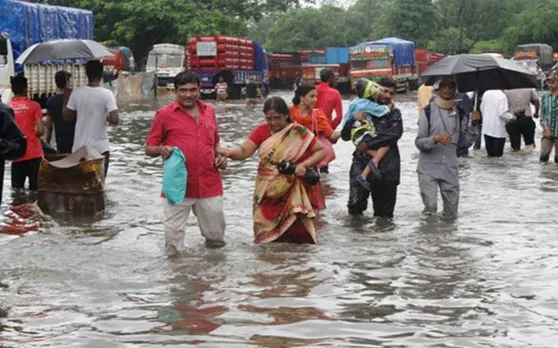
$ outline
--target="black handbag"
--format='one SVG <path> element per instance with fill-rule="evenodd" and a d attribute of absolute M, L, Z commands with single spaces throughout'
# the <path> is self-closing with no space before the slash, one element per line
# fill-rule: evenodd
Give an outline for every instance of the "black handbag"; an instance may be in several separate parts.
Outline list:
<path fill-rule="evenodd" d="M 320 175 L 317 169 L 312 167 L 307 168 L 306 173 L 304 177 L 305 182 L 310 185 L 315 185 L 319 183 L 320 179 Z M 281 161 L 277 167 L 279 172 L 286 175 L 293 175 L 297 166 L 294 163 L 286 161 Z"/>

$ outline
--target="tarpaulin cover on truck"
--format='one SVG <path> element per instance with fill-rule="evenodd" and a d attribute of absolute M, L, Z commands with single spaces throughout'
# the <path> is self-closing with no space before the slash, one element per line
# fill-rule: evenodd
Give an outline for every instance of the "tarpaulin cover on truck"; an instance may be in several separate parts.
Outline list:
<path fill-rule="evenodd" d="M 380 45 L 388 45 L 393 47 L 393 51 L 395 60 L 395 65 L 398 67 L 415 66 L 415 58 L 414 54 L 415 46 L 414 42 L 405 40 L 398 38 L 385 38 L 380 40 L 361 43 L 357 45 L 357 47 L 361 46 Z"/>
<path fill-rule="evenodd" d="M 254 53 L 254 67 L 256 71 L 264 71 L 268 70 L 267 59 L 265 52 L 261 46 L 257 41 L 253 41 Z"/>
<path fill-rule="evenodd" d="M 0 0 L 0 32 L 7 32 L 11 41 L 15 59 L 27 48 L 36 43 L 59 39 L 93 39 L 94 22 L 93 13 L 87 10 L 65 7 L 46 5 L 13 0 Z"/>

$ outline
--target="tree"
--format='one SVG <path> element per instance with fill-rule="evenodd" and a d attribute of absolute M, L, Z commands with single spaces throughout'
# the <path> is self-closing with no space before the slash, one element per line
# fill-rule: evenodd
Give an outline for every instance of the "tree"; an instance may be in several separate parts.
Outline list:
<path fill-rule="evenodd" d="M 273 51 L 291 51 L 303 48 L 323 48 L 329 46 L 346 46 L 345 29 L 345 10 L 334 6 L 323 6 L 320 8 L 309 7 L 291 11 L 279 16 L 267 36 L 266 49 Z"/>
<path fill-rule="evenodd" d="M 551 45 L 554 49 L 558 49 L 558 5 L 556 2 L 547 0 L 538 0 L 534 5 L 527 8 L 522 12 L 512 19 L 511 24 L 506 30 L 503 35 L 507 50 L 511 52 L 516 45 L 528 43 L 546 43 Z"/>
<path fill-rule="evenodd" d="M 259 21 L 251 23 L 248 27 L 248 38 L 252 40 L 258 41 L 261 45 L 265 45 L 267 38 L 268 33 L 272 27 L 275 21 L 275 17 L 268 16 L 260 19 Z"/>
<path fill-rule="evenodd" d="M 311 0 L 248 0 L 244 1 L 214 0 L 209 1 L 197 0 L 128 0 L 110 1 L 88 0 L 43 0 L 42 2 L 57 5 L 77 7 L 92 10 L 95 16 L 95 39 L 99 41 L 113 40 L 131 48 L 138 61 L 142 61 L 153 44 L 165 42 L 179 44 L 185 44 L 188 38 L 194 34 L 207 35 L 229 35 L 245 37 L 248 33 L 246 21 L 254 19 L 258 19 L 266 14 L 285 10 L 299 6 L 302 1 L 306 2 Z"/>
<path fill-rule="evenodd" d="M 387 29 L 394 35 L 406 39 L 414 41 L 418 47 L 426 47 L 428 40 L 432 39 L 437 31 L 439 20 L 439 14 L 437 9 L 431 0 L 397 0 L 394 7 L 388 16 Z"/>

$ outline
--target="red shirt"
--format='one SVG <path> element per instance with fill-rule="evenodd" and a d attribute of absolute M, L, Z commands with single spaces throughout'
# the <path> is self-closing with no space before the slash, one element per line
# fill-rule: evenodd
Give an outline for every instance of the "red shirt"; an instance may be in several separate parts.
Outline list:
<path fill-rule="evenodd" d="M 24 156 L 11 162 L 15 163 L 43 157 L 43 149 L 39 138 L 36 134 L 35 122 L 42 119 L 42 111 L 39 104 L 31 100 L 26 96 L 16 96 L 9 102 L 9 106 L 13 109 L 15 117 L 15 121 L 27 139 L 27 148 Z"/>
<path fill-rule="evenodd" d="M 343 117 L 342 112 L 342 105 L 341 96 L 338 90 L 330 87 L 328 83 L 320 83 L 317 87 L 317 99 L 316 108 L 323 110 L 329 121 L 333 129 L 336 129 L 340 123 Z M 332 120 L 332 116 L 334 109 L 336 113 L 336 118 Z"/>
<path fill-rule="evenodd" d="M 177 147 L 182 151 L 186 159 L 186 167 L 188 172 L 186 194 L 186 198 L 202 198 L 220 196 L 224 193 L 220 174 L 215 165 L 215 147 L 220 142 L 214 107 L 198 100 L 199 112 L 199 118 L 197 123 L 177 101 L 171 104 L 158 110 L 152 122 L 152 126 L 147 138 L 147 145 L 154 146 L 163 145 Z"/>

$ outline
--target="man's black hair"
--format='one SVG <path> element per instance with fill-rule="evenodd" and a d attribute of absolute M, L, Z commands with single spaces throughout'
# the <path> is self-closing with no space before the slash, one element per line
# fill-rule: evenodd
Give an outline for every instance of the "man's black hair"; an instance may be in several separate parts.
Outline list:
<path fill-rule="evenodd" d="M 95 60 L 91 60 L 86 63 L 85 70 L 86 68 L 86 73 L 89 82 L 97 81 L 98 80 L 102 80 L 103 78 L 104 67 L 102 62 Z"/>
<path fill-rule="evenodd" d="M 378 84 L 384 87 L 391 88 L 396 88 L 396 83 L 392 78 L 388 77 L 382 77 L 378 82 Z"/>
<path fill-rule="evenodd" d="M 334 72 L 330 69 L 322 69 L 320 72 L 320 78 L 322 82 L 330 82 L 331 80 L 334 76 Z"/>
<path fill-rule="evenodd" d="M 175 76 L 174 80 L 174 84 L 175 88 L 179 88 L 178 87 L 189 83 L 193 83 L 198 85 L 199 87 L 200 83 L 200 80 L 196 73 L 195 73 L 190 70 L 186 70 L 184 71 L 179 73 Z"/>
<path fill-rule="evenodd" d="M 27 80 L 24 76 L 23 74 L 19 74 L 15 76 L 10 78 L 12 92 L 16 95 L 22 95 L 26 94 L 26 89 L 28 88 L 28 84 Z"/>

